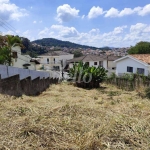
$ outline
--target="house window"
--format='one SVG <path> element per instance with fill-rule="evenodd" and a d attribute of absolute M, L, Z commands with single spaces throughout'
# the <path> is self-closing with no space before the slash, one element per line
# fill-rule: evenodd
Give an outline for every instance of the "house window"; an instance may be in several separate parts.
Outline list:
<path fill-rule="evenodd" d="M 142 68 L 137 68 L 137 73 L 140 74 L 144 74 L 144 69 Z"/>
<path fill-rule="evenodd" d="M 47 64 L 49 64 L 49 58 L 47 58 Z"/>
<path fill-rule="evenodd" d="M 18 58 L 17 52 L 12 52 L 12 57 L 14 58 Z"/>
<path fill-rule="evenodd" d="M 133 67 L 131 67 L 127 66 L 127 72 L 129 72 L 133 73 Z"/>
<path fill-rule="evenodd" d="M 94 62 L 94 65 L 97 65 L 97 62 Z"/>

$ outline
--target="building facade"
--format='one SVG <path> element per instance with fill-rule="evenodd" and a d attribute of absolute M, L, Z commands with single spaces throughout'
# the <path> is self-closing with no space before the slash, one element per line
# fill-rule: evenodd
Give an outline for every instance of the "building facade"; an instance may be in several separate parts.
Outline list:
<path fill-rule="evenodd" d="M 128 55 L 119 59 L 115 60 L 116 66 L 116 75 L 120 76 L 125 73 L 135 73 L 142 74 L 146 76 L 150 74 L 150 54 L 136 54 L 134 55 Z"/>
<path fill-rule="evenodd" d="M 12 62 L 12 66 L 15 67 L 21 68 L 25 69 L 36 70 L 36 67 L 34 62 L 29 62 L 31 61 L 31 57 L 28 55 L 23 55 L 21 54 L 21 50 L 20 46 L 14 46 L 16 47 L 12 47 L 12 50 L 11 48 L 13 57 Z"/>
<path fill-rule="evenodd" d="M 65 68 L 67 63 L 66 64 L 67 60 L 72 59 L 73 59 L 74 55 L 72 54 L 61 51 L 54 51 L 52 52 L 51 52 L 38 56 L 39 59 L 38 59 L 40 63 L 40 68 L 47 70 L 58 70 L 58 71 L 63 69 Z"/>

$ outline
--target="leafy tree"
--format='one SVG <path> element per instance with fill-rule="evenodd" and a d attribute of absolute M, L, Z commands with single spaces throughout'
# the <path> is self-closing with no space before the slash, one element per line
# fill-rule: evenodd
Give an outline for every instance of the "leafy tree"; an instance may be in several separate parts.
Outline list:
<path fill-rule="evenodd" d="M 32 51 L 32 48 L 30 40 L 26 38 L 21 37 L 22 41 L 22 43 L 24 46 L 24 48 L 22 50 L 23 53 L 26 53 L 28 51 Z"/>
<path fill-rule="evenodd" d="M 128 53 L 131 54 L 150 54 L 150 42 L 144 42 L 142 41 L 138 43 L 134 46 L 129 49 Z"/>
<path fill-rule="evenodd" d="M 22 46 L 20 38 L 17 36 L 8 35 L 6 36 L 0 36 L 0 63 L 3 64 L 8 64 L 10 67 L 12 60 L 12 48 L 19 45 L 20 46 Z"/>
<path fill-rule="evenodd" d="M 1 36 L 0 34 L 0 47 L 2 47 L 6 45 L 7 38 L 5 36 Z"/>
<path fill-rule="evenodd" d="M 80 50 L 76 50 L 71 53 L 73 53 L 75 58 L 78 57 L 83 56 L 82 52 Z"/>
<path fill-rule="evenodd" d="M 11 61 L 11 51 L 7 48 L 9 47 L 3 46 L 5 47 L 0 48 L 0 64 L 5 64 L 6 65 L 10 63 Z"/>

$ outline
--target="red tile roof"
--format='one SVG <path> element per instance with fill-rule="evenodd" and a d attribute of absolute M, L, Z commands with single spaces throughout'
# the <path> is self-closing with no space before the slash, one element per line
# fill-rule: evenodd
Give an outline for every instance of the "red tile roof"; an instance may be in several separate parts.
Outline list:
<path fill-rule="evenodd" d="M 131 54 L 130 56 L 134 57 L 135 58 L 148 64 L 150 64 L 150 54 Z"/>

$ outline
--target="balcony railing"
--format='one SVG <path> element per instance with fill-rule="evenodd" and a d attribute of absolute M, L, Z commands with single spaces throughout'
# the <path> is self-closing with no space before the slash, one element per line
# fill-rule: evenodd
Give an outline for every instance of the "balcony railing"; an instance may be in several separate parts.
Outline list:
<path fill-rule="evenodd" d="M 56 64 L 60 65 L 62 63 L 59 61 L 50 61 L 46 63 L 48 64 L 52 64 L 52 65 Z"/>

